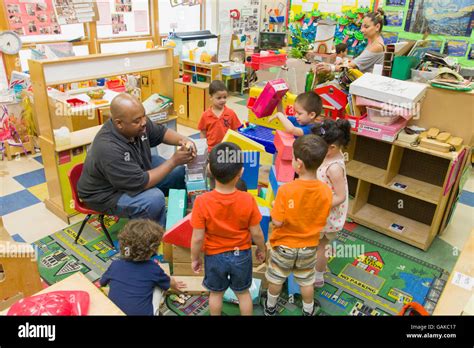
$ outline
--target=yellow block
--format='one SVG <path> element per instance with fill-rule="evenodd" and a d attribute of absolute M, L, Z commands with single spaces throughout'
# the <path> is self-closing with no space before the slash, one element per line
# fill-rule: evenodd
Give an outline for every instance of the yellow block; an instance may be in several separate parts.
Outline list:
<path fill-rule="evenodd" d="M 270 122 L 267 120 L 270 116 L 261 118 L 257 118 L 255 114 L 249 109 L 248 119 L 250 123 L 262 126 L 279 130 L 284 130 L 283 126 L 278 119 L 275 119 Z M 294 105 L 297 95 L 288 92 L 282 100 L 284 111 L 290 105 Z M 249 92 L 249 98 L 257 98 L 262 92 L 264 87 L 252 87 Z"/>
<path fill-rule="evenodd" d="M 224 137 L 223 142 L 231 142 L 236 144 L 240 146 L 242 150 L 247 151 L 256 151 L 260 152 L 260 165 L 272 165 L 272 154 L 266 152 L 264 146 L 248 138 L 233 130 L 229 129 Z"/>
<path fill-rule="evenodd" d="M 255 189 L 251 190 L 247 190 L 247 192 L 256 197 L 258 196 L 258 189 Z"/>
<path fill-rule="evenodd" d="M 273 202 L 275 198 L 271 185 L 269 185 L 267 189 L 265 200 L 266 203 L 268 207 L 272 207 L 272 202 Z"/>
<path fill-rule="evenodd" d="M 258 206 L 262 207 L 266 207 L 270 208 L 271 207 L 267 202 L 266 200 L 260 197 L 255 197 L 256 201 Z"/>

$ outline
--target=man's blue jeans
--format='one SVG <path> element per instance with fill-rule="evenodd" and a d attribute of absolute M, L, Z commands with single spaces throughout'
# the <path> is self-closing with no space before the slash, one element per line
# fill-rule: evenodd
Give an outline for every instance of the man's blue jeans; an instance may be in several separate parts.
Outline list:
<path fill-rule="evenodd" d="M 170 189 L 185 189 L 185 170 L 184 166 L 178 166 L 154 187 L 146 190 L 132 197 L 127 194 L 123 194 L 120 198 L 115 208 L 112 213 L 117 216 L 122 217 L 126 217 L 130 219 L 136 219 L 141 218 L 154 220 L 165 228 L 166 222 L 166 214 L 165 195 L 167 196 Z M 154 169 L 167 160 L 159 156 L 152 156 L 152 166 Z"/>

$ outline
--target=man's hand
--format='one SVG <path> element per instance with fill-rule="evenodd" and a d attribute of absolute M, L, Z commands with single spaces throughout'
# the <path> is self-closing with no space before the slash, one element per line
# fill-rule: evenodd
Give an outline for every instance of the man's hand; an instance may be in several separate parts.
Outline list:
<path fill-rule="evenodd" d="M 202 268 L 202 262 L 200 258 L 197 259 L 192 261 L 191 266 L 194 272 L 195 273 L 197 274 L 201 272 Z"/>
<path fill-rule="evenodd" d="M 172 161 L 175 166 L 186 164 L 193 160 L 195 156 L 193 156 L 193 154 L 191 150 L 187 150 L 184 146 L 179 146 L 176 151 L 171 158 Z"/>
<path fill-rule="evenodd" d="M 170 288 L 176 291 L 181 291 L 187 288 L 187 284 L 185 282 L 181 281 L 175 281 L 177 280 L 173 277 L 171 277 L 170 280 Z"/>
<path fill-rule="evenodd" d="M 180 140 L 179 142 L 179 146 L 191 152 L 194 158 L 197 154 L 197 149 L 195 144 L 191 139 L 187 138 L 183 140 Z"/>

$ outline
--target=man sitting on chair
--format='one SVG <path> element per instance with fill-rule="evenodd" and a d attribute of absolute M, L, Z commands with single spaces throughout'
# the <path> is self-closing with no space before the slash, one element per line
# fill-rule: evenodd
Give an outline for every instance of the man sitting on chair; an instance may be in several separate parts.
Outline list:
<path fill-rule="evenodd" d="M 112 100 L 110 107 L 111 119 L 104 123 L 94 140 L 85 160 L 83 171 L 78 183 L 78 194 L 88 207 L 99 212 L 132 219 L 140 218 L 151 219 L 165 227 L 166 217 L 165 197 L 170 188 L 179 189 L 185 189 L 185 170 L 183 165 L 191 161 L 196 155 L 196 148 L 193 141 L 162 125 L 155 125 L 145 114 L 145 109 L 138 99 L 122 92 Z M 166 160 L 160 156 L 151 156 L 151 148 L 162 143 L 179 146 L 177 150 L 170 159 Z"/>

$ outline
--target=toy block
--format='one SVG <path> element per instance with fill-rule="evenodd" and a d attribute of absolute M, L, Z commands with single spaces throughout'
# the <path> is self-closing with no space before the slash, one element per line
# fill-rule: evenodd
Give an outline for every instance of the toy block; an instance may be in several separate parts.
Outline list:
<path fill-rule="evenodd" d="M 201 272 L 197 273 L 199 274 L 194 273 L 194 272 L 191 267 L 191 262 L 184 262 L 182 263 L 178 262 L 174 262 L 173 265 L 173 275 L 176 276 L 176 275 L 181 276 L 195 276 L 200 275 L 200 276 L 204 275 L 204 265 L 202 268 Z"/>
<path fill-rule="evenodd" d="M 273 189 L 270 184 L 269 187 L 267 189 L 267 194 L 265 198 L 266 204 L 267 202 L 268 207 L 271 207 L 273 202 L 275 198 L 275 195 L 273 191 Z"/>
<path fill-rule="evenodd" d="M 255 101 L 252 107 L 252 110 L 258 118 L 260 118 L 272 115 L 275 109 L 280 101 L 285 95 L 289 89 L 288 84 L 282 79 L 277 79 L 267 82 L 267 83 L 262 92 Z"/>
<path fill-rule="evenodd" d="M 245 123 L 244 125 L 239 128 L 238 132 L 251 139 L 264 146 L 266 151 L 271 154 L 274 154 L 276 151 L 274 143 L 274 139 L 275 135 L 274 134 L 275 130 L 267 127 L 254 125 L 255 124 L 249 124 L 247 127 Z"/>
<path fill-rule="evenodd" d="M 168 205 L 166 225 L 166 230 L 170 229 L 173 226 L 182 219 L 185 215 L 187 207 L 187 203 L 186 190 L 169 189 Z"/>
<path fill-rule="evenodd" d="M 281 182 L 289 182 L 294 180 L 295 173 L 292 165 L 292 161 L 290 160 L 284 160 L 277 157 L 275 163 L 276 179 Z"/>
<path fill-rule="evenodd" d="M 254 267 L 259 265 L 263 263 L 259 261 L 258 262 L 256 255 L 257 246 L 256 245 L 252 245 L 251 252 L 252 250 L 252 263 Z"/>
<path fill-rule="evenodd" d="M 269 205 L 264 198 L 254 196 L 256 200 L 258 206 L 261 207 L 265 207 L 269 208 L 270 207 Z"/>
<path fill-rule="evenodd" d="M 266 196 L 267 188 L 263 187 L 261 187 L 259 191 L 258 197 L 260 197 L 264 199 Z"/>
<path fill-rule="evenodd" d="M 253 190 L 257 190 L 258 195 L 258 182 L 259 170 L 260 166 L 259 163 L 260 158 L 260 154 L 261 153 L 257 152 L 243 151 L 244 163 L 244 171 L 242 176 L 242 180 L 244 180 L 247 186 L 248 191 Z"/>
<path fill-rule="evenodd" d="M 261 286 L 262 289 L 267 289 L 268 287 L 268 282 L 265 275 L 266 269 L 266 265 L 267 264 L 263 263 L 261 265 L 254 267 L 253 266 L 252 278 L 259 279 L 262 281 Z"/>
<path fill-rule="evenodd" d="M 288 278 L 287 277 L 288 291 L 288 295 L 301 294 L 299 285 L 298 285 L 294 279 L 294 276 L 292 272 Z"/>
<path fill-rule="evenodd" d="M 284 184 L 285 183 L 277 180 L 276 170 L 275 166 L 272 166 L 270 172 L 269 180 L 270 184 L 269 189 L 271 186 L 272 192 L 273 190 L 274 195 L 276 195 L 280 186 Z"/>
<path fill-rule="evenodd" d="M 191 244 L 191 240 L 192 234 L 193 229 L 190 222 L 191 218 L 191 212 L 183 219 L 170 228 L 163 236 L 163 242 L 187 248 L 190 248 Z"/>
<path fill-rule="evenodd" d="M 274 138 L 274 142 L 276 150 L 278 153 L 278 157 L 284 160 L 292 160 L 293 156 L 293 144 L 295 140 L 294 136 L 288 133 L 281 131 L 277 130 Z"/>
<path fill-rule="evenodd" d="M 248 190 L 246 191 L 252 195 L 252 196 L 257 197 L 258 193 L 258 189 L 254 189 L 252 190 Z"/>
<path fill-rule="evenodd" d="M 272 158 L 271 154 L 267 153 L 264 146 L 235 131 L 229 129 L 223 139 L 223 142 L 231 142 L 236 144 L 240 146 L 243 151 L 256 151 L 260 152 L 260 164 L 265 165 L 270 165 L 272 162 Z"/>
<path fill-rule="evenodd" d="M 264 237 L 265 242 L 268 240 L 269 226 L 271 220 L 270 215 L 270 209 L 267 207 L 263 207 L 259 206 L 259 209 L 262 216 L 262 221 L 261 219 L 260 225 L 262 229 Z"/>
<path fill-rule="evenodd" d="M 176 276 L 178 277 L 174 277 L 176 281 L 181 281 L 185 283 L 186 287 L 182 292 L 187 293 L 185 294 L 195 295 L 208 294 L 209 290 L 203 287 L 202 283 L 203 281 L 203 277 L 201 276 Z M 177 292 L 171 289 L 169 289 L 172 291 Z"/>
<path fill-rule="evenodd" d="M 173 263 L 190 263 L 191 261 L 191 250 L 188 248 L 184 248 L 179 246 L 173 245 L 172 250 L 173 248 Z"/>
<path fill-rule="evenodd" d="M 190 181 L 186 182 L 186 188 L 188 192 L 199 191 L 206 191 L 207 189 L 207 180 L 198 180 L 196 181 Z"/>

